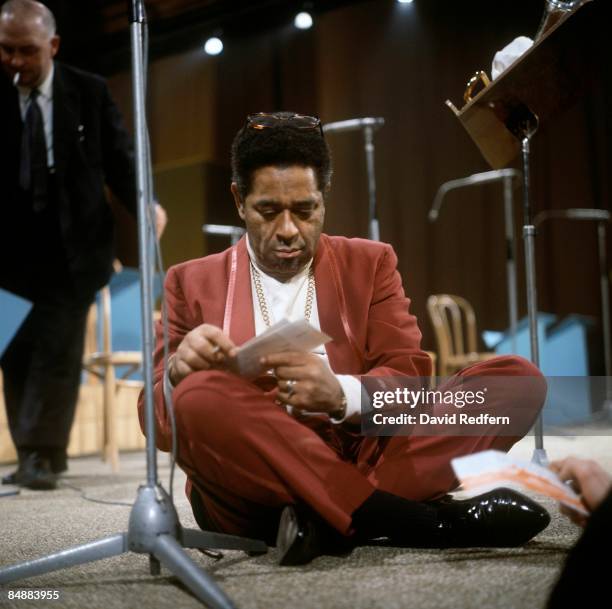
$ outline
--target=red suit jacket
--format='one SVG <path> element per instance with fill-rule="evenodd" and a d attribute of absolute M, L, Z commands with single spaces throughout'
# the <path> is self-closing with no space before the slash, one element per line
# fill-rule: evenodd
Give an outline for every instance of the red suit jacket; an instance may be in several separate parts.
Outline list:
<path fill-rule="evenodd" d="M 314 257 L 314 271 L 318 312 L 321 330 L 334 339 L 326 347 L 331 368 L 336 374 L 403 375 L 428 377 L 431 370 L 431 359 L 420 347 L 421 335 L 416 318 L 409 311 L 410 301 L 405 295 L 397 268 L 397 257 L 390 245 L 361 239 L 352 239 L 322 234 Z M 165 283 L 165 289 L 169 328 L 169 352 L 174 353 L 186 333 L 204 323 L 212 324 L 225 329 L 236 344 L 240 345 L 255 334 L 248 254 L 244 237 L 237 245 L 221 253 L 185 262 L 169 269 Z M 163 347 L 161 325 L 158 323 L 155 357 L 154 390 L 157 443 L 158 448 L 168 451 L 171 447 L 171 432 L 163 395 Z M 141 426 L 144 430 L 144 405 L 142 395 L 138 404 Z"/>

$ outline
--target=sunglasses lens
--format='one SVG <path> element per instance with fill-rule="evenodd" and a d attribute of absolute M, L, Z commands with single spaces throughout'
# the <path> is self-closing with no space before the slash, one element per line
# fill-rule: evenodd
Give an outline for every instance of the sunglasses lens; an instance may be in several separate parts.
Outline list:
<path fill-rule="evenodd" d="M 290 119 L 290 124 L 296 127 L 306 129 L 312 129 L 317 128 L 320 122 L 318 118 L 310 116 L 296 115 Z"/>
<path fill-rule="evenodd" d="M 259 129 L 271 128 L 283 124 L 299 129 L 316 129 L 320 124 L 320 118 L 309 116 L 296 114 L 290 115 L 259 113 L 247 117 L 247 125 L 252 128 Z"/>
<path fill-rule="evenodd" d="M 273 115 L 263 114 L 258 114 L 254 115 L 250 115 L 247 120 L 249 126 L 258 129 L 262 129 L 274 126 L 280 122 Z"/>

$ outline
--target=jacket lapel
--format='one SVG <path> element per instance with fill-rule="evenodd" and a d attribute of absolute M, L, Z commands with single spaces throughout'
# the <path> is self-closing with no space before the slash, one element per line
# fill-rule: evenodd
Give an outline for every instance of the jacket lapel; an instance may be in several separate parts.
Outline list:
<path fill-rule="evenodd" d="M 328 237 L 323 233 L 320 238 L 314 262 L 317 306 L 321 330 L 332 337 L 332 342 L 325 344 L 330 366 L 336 374 L 352 374 L 362 370 L 362 361 L 355 340 L 348 324 L 348 314 L 339 278 L 334 270 L 334 262 Z"/>
<path fill-rule="evenodd" d="M 233 273 L 235 278 L 233 299 L 226 305 L 231 307 L 230 316 L 231 320 L 229 332 L 231 338 L 236 345 L 240 345 L 255 335 L 255 329 L 249 260 L 245 237 L 242 237 L 236 245 L 236 268 L 232 270 L 232 263 L 230 254 L 228 274 L 231 283 Z"/>
<path fill-rule="evenodd" d="M 78 91 L 65 79 L 61 64 L 56 62 L 53 84 L 53 125 L 54 159 L 56 170 L 61 173 L 65 169 L 69 155 L 69 143 L 76 140 L 75 134 L 79 131 L 80 109 L 80 97 Z"/>

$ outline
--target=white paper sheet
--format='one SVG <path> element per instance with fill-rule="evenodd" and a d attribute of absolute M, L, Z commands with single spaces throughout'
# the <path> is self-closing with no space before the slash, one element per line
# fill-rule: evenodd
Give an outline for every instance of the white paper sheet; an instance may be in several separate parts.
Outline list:
<path fill-rule="evenodd" d="M 285 318 L 269 328 L 264 332 L 246 342 L 239 348 L 235 363 L 232 367 L 236 372 L 245 377 L 252 378 L 257 376 L 264 371 L 260 363 L 261 358 L 270 354 L 288 351 L 298 351 L 309 352 L 317 347 L 330 341 L 331 337 L 316 329 L 304 319 L 290 322 Z"/>

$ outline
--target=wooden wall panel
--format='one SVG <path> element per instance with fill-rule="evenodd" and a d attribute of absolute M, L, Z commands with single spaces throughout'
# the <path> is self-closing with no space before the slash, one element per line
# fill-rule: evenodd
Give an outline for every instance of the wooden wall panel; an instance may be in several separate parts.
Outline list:
<path fill-rule="evenodd" d="M 173 168 L 161 169 L 155 172 L 155 182 L 157 195 L 167 211 L 169 221 L 161 242 L 165 267 L 193 258 L 203 256 L 205 242 L 201 228 L 205 221 L 205 171 L 203 163 L 195 163 L 190 165 L 180 165 Z"/>
<path fill-rule="evenodd" d="M 203 50 L 197 49 L 187 53 L 168 57 L 151 63 L 148 78 L 148 117 L 154 166 L 163 168 L 167 165 L 191 164 L 196 160 L 203 162 L 211 160 L 215 126 L 212 118 L 216 95 L 216 60 L 205 55 Z M 130 129 L 133 125 L 132 92 L 131 77 L 129 73 L 122 73 L 109 78 L 109 84 Z"/>
<path fill-rule="evenodd" d="M 431 225 L 426 216 L 441 182 L 489 169 L 487 165 L 443 100 L 450 98 L 459 105 L 466 80 L 477 69 L 489 69 L 494 53 L 518 35 L 533 35 L 540 21 L 543 3 L 475 0 L 468 3 L 429 0 L 402 6 L 392 0 L 369 0 L 321 14 L 310 32 L 296 32 L 291 26 L 226 38 L 224 54 L 211 60 L 196 50 L 153 63 L 150 80 L 150 114 L 154 158 L 158 168 L 202 161 L 207 166 L 205 217 L 237 223 L 228 194 L 229 150 L 233 137 L 249 112 L 281 108 L 316 113 L 326 122 L 367 115 L 384 116 L 387 125 L 376 135 L 376 166 L 382 239 L 393 244 L 399 254 L 399 267 L 425 335 L 425 347 L 435 347 L 425 308 L 427 295 L 440 292 L 458 293 L 472 301 L 481 328 L 500 329 L 508 327 L 501 185 L 493 185 L 450 194 L 437 224 Z M 535 211 L 557 207 L 586 206 L 609 207 L 612 129 L 609 109 L 612 96 L 609 70 L 605 72 L 604 21 L 593 36 L 602 39 L 602 54 L 593 59 L 602 66 L 601 77 L 580 103 L 557 118 L 533 141 L 533 197 Z M 600 318 L 594 230 L 574 225 L 545 228 L 537 242 L 538 276 L 541 309 L 561 314 L 575 312 Z M 358 134 L 329 135 L 335 162 L 335 176 L 327 213 L 327 231 L 352 236 L 367 235 L 367 186 L 362 142 Z M 520 314 L 526 313 L 521 240 L 518 250 Z M 127 102 L 125 74 L 112 78 L 123 106 Z M 520 239 L 520 191 L 516 190 L 515 224 Z"/>

